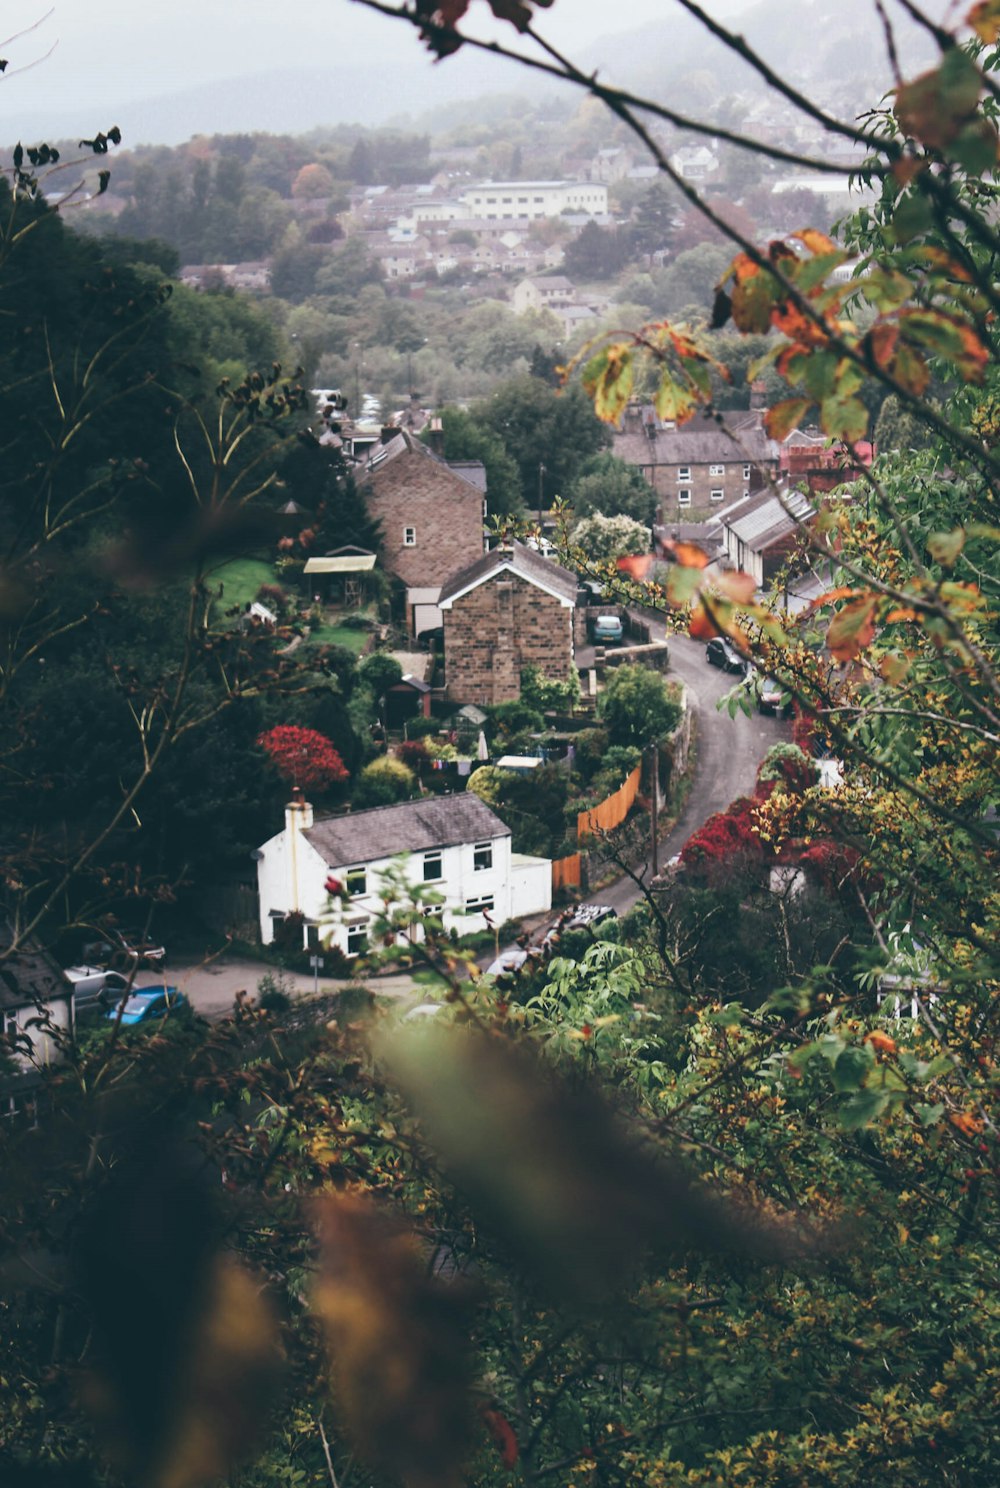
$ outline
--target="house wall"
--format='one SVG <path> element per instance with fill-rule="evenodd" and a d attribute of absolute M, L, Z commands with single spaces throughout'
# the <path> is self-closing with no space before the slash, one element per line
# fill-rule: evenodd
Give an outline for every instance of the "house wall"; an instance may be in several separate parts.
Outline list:
<path fill-rule="evenodd" d="M 359 864 L 327 864 L 303 836 L 287 828 L 263 846 L 258 864 L 261 940 L 268 945 L 274 940 L 275 924 L 269 911 L 290 912 L 296 908 L 317 927 L 322 946 L 335 946 L 346 955 L 355 953 L 349 944 L 349 930 L 353 922 L 367 923 L 383 912 L 380 875 L 397 866 L 400 859 L 383 858 L 367 863 L 365 893 L 353 895 L 347 904 L 335 910 L 333 921 L 319 923 L 328 911 L 325 881 L 330 872 L 343 881 L 347 871 Z M 424 881 L 424 852 L 415 852 L 406 859 L 408 882 L 428 887 L 444 896 L 442 919 L 446 930 L 455 929 L 459 935 L 484 928 L 486 922 L 477 904 L 486 899 L 491 920 L 498 925 L 515 916 L 543 911 L 551 905 L 550 867 L 547 860 L 524 859 L 517 872 L 512 873 L 510 836 L 490 838 L 491 864 L 476 868 L 476 844 L 468 843 L 441 848 L 442 878 Z M 293 903 L 292 879 L 293 861 L 298 869 L 298 901 Z M 303 945 L 309 945 L 308 924 L 303 931 Z M 544 874 L 537 865 L 544 864 Z"/>
<path fill-rule="evenodd" d="M 537 665 L 546 677 L 568 679 L 574 667 L 572 608 L 508 569 L 458 597 L 444 610 L 446 690 L 450 700 L 489 705 L 520 698 L 520 671 L 529 664 Z"/>
<path fill-rule="evenodd" d="M 382 524 L 381 562 L 387 571 L 397 576 L 408 587 L 441 587 L 449 576 L 477 559 L 484 550 L 483 528 L 484 498 L 480 490 L 434 459 L 417 451 L 406 451 L 373 470 L 365 491 L 370 517 Z"/>
<path fill-rule="evenodd" d="M 3 1025 L 6 1031 L 13 1033 L 15 1028 L 31 1039 L 32 1053 L 13 1052 L 11 1056 L 17 1066 L 24 1071 L 46 1067 L 59 1062 L 65 1057 L 54 1035 L 56 1029 L 68 1035 L 72 1025 L 72 996 L 65 998 L 54 998 L 44 1004 L 44 1011 L 50 1019 L 53 1026 L 53 1033 L 40 1029 L 34 1022 L 40 1015 L 37 1007 L 33 1005 L 3 1009 Z"/>
<path fill-rule="evenodd" d="M 659 496 L 657 520 L 659 525 L 668 525 L 672 522 L 707 517 L 748 493 L 761 489 L 764 484 L 764 478 L 757 466 L 739 461 L 721 461 L 710 464 L 660 464 L 652 467 L 652 483 Z M 691 499 L 683 505 L 681 498 L 685 490 Z"/>

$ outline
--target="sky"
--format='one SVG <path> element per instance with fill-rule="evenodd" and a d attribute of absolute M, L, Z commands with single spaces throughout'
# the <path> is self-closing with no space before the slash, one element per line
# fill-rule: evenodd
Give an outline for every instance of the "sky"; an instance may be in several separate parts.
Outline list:
<path fill-rule="evenodd" d="M 37 23 L 30 33 L 11 40 L 0 39 L 0 55 L 9 58 L 8 72 L 0 81 L 0 118 L 9 134 L 8 121 L 100 117 L 109 109 L 236 78 L 304 68 L 367 69 L 397 61 L 425 78 L 429 104 L 441 82 L 409 26 L 386 19 L 348 0 L 192 0 L 58 0 L 49 14 L 41 0 L 36 12 L 19 12 Z M 627 0 L 614 7 L 606 0 L 557 0 L 539 23 L 546 36 L 572 55 L 579 55 L 605 35 L 624 32 L 670 14 L 670 0 Z M 508 41 L 518 41 L 511 27 L 496 27 L 485 0 L 472 0 L 470 18 L 481 35 L 493 31 Z M 450 70 L 449 86 L 456 86 L 465 54 L 438 66 Z M 510 67 L 510 88 L 519 86 Z M 206 115 L 205 133 L 215 127 Z M 200 104 L 211 114 L 211 99 Z M 384 101 L 389 113 L 392 88 Z M 148 129 L 158 128 L 151 113 Z M 334 88 L 330 110 L 337 108 Z"/>

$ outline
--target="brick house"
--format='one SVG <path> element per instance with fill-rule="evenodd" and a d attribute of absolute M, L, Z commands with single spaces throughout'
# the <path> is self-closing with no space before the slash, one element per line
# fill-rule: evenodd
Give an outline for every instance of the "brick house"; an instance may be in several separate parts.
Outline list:
<path fill-rule="evenodd" d="M 577 298 L 574 284 L 564 275 L 525 278 L 515 288 L 511 298 L 512 308 L 516 314 L 574 304 Z"/>
<path fill-rule="evenodd" d="M 379 554 L 382 566 L 405 592 L 406 623 L 412 635 L 441 624 L 436 602 L 441 588 L 449 576 L 481 555 L 484 547 L 485 471 L 479 462 L 465 461 L 450 465 L 405 429 L 391 431 L 387 440 L 374 448 L 357 475 L 371 519 L 381 524 L 382 538 Z"/>
<path fill-rule="evenodd" d="M 297 790 L 285 809 L 285 828 L 257 850 L 260 931 L 263 944 L 270 944 L 286 918 L 300 915 L 303 948 L 333 945 L 350 957 L 364 952 L 372 920 L 384 913 L 382 875 L 405 859 L 407 882 L 432 890 L 442 898 L 434 912 L 446 929 L 465 933 L 484 928 L 484 913 L 496 924 L 551 908 L 551 860 L 513 853 L 510 828 L 474 793 L 437 796 L 314 821 L 313 809 Z M 325 881 L 331 874 L 345 885 L 350 898 L 329 916 Z"/>
<path fill-rule="evenodd" d="M 640 471 L 658 495 L 657 524 L 668 527 L 680 520 L 712 517 L 724 506 L 764 488 L 778 470 L 779 446 L 764 433 L 762 409 L 727 414 L 725 429 L 707 417 L 698 417 L 682 427 L 659 419 L 651 406 L 630 403 L 612 440 L 612 453 Z"/>
<path fill-rule="evenodd" d="M 521 542 L 499 546 L 451 576 L 443 588 L 439 602 L 443 617 L 447 697 L 455 701 L 490 705 L 519 698 L 521 670 L 535 664 L 547 678 L 568 679 L 575 669 L 574 620 L 578 587 L 577 577 Z"/>

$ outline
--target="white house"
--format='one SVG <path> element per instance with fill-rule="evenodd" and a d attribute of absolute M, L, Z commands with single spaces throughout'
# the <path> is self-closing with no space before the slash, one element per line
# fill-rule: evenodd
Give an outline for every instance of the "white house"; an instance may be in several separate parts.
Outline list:
<path fill-rule="evenodd" d="M 437 910 L 445 928 L 462 934 L 484 928 L 484 913 L 494 925 L 551 908 L 551 861 L 511 852 L 511 831 L 477 795 L 466 793 L 434 797 L 314 821 L 312 806 L 296 790 L 285 811 L 285 828 L 257 851 L 261 939 L 271 944 L 279 925 L 293 913 L 303 915 L 303 945 L 315 948 L 332 944 L 351 957 L 364 951 L 371 920 L 383 912 L 382 875 L 399 864 L 403 853 L 408 882 L 434 890 L 443 897 Z M 345 885 L 350 898 L 331 917 L 325 882 L 331 875 Z"/>
<path fill-rule="evenodd" d="M 40 1082 L 42 1071 L 65 1058 L 65 1042 L 71 1036 L 73 1025 L 73 988 L 51 957 L 32 942 L 27 942 L 7 957 L 0 972 L 0 1013 L 4 1038 L 0 1051 L 0 1115 L 10 1115 L 32 1100 L 32 1090 Z M 12 926 L 0 917 L 0 945 L 10 946 L 12 938 Z"/>

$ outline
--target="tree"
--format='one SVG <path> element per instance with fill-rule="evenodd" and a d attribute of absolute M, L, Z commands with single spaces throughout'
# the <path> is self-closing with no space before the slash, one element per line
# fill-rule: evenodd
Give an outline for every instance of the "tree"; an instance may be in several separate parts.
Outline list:
<path fill-rule="evenodd" d="M 411 799 L 416 791 L 416 777 L 414 771 L 400 759 L 387 755 L 373 760 L 360 771 L 353 794 L 353 804 L 358 810 L 399 803 Z"/>
<path fill-rule="evenodd" d="M 323 165 L 314 162 L 302 167 L 293 181 L 291 191 L 293 198 L 305 199 L 330 197 L 334 187 L 334 179 L 330 171 Z"/>
<path fill-rule="evenodd" d="M 593 562 L 649 552 L 651 544 L 651 530 L 627 515 L 606 516 L 596 512 L 576 524 L 571 531 L 570 540 L 572 546 L 580 551 L 586 561 Z"/>
<path fill-rule="evenodd" d="M 677 726 L 682 712 L 678 699 L 668 688 L 659 674 L 639 665 L 626 665 L 615 668 L 600 696 L 598 711 L 612 744 L 636 747 L 642 749 L 659 740 Z"/>
<path fill-rule="evenodd" d="M 603 453 L 590 461 L 567 494 L 567 501 L 579 518 L 597 513 L 607 517 L 626 515 L 645 528 L 651 528 L 655 518 L 657 501 L 655 492 L 638 470 L 609 453 Z"/>
<path fill-rule="evenodd" d="M 541 483 L 541 500 L 549 507 L 553 498 L 567 491 L 585 462 L 611 441 L 577 386 L 561 394 L 527 376 L 504 383 L 486 402 L 474 408 L 475 420 L 490 429 L 502 442 L 508 454 L 516 463 L 520 474 L 522 498 L 529 509 L 538 510 Z"/>
<path fill-rule="evenodd" d="M 277 725 L 259 736 L 257 743 L 269 758 L 274 768 L 286 782 L 307 791 L 325 791 L 332 785 L 347 780 L 348 773 L 340 757 L 328 738 L 314 730 L 290 725 Z"/>
<path fill-rule="evenodd" d="M 450 460 L 481 460 L 486 470 L 487 486 L 487 510 L 491 516 L 518 515 L 524 511 L 518 468 L 501 439 L 488 427 L 479 422 L 474 412 L 445 406 L 440 413 L 445 457 Z M 430 437 L 425 430 L 424 438 Z"/>

